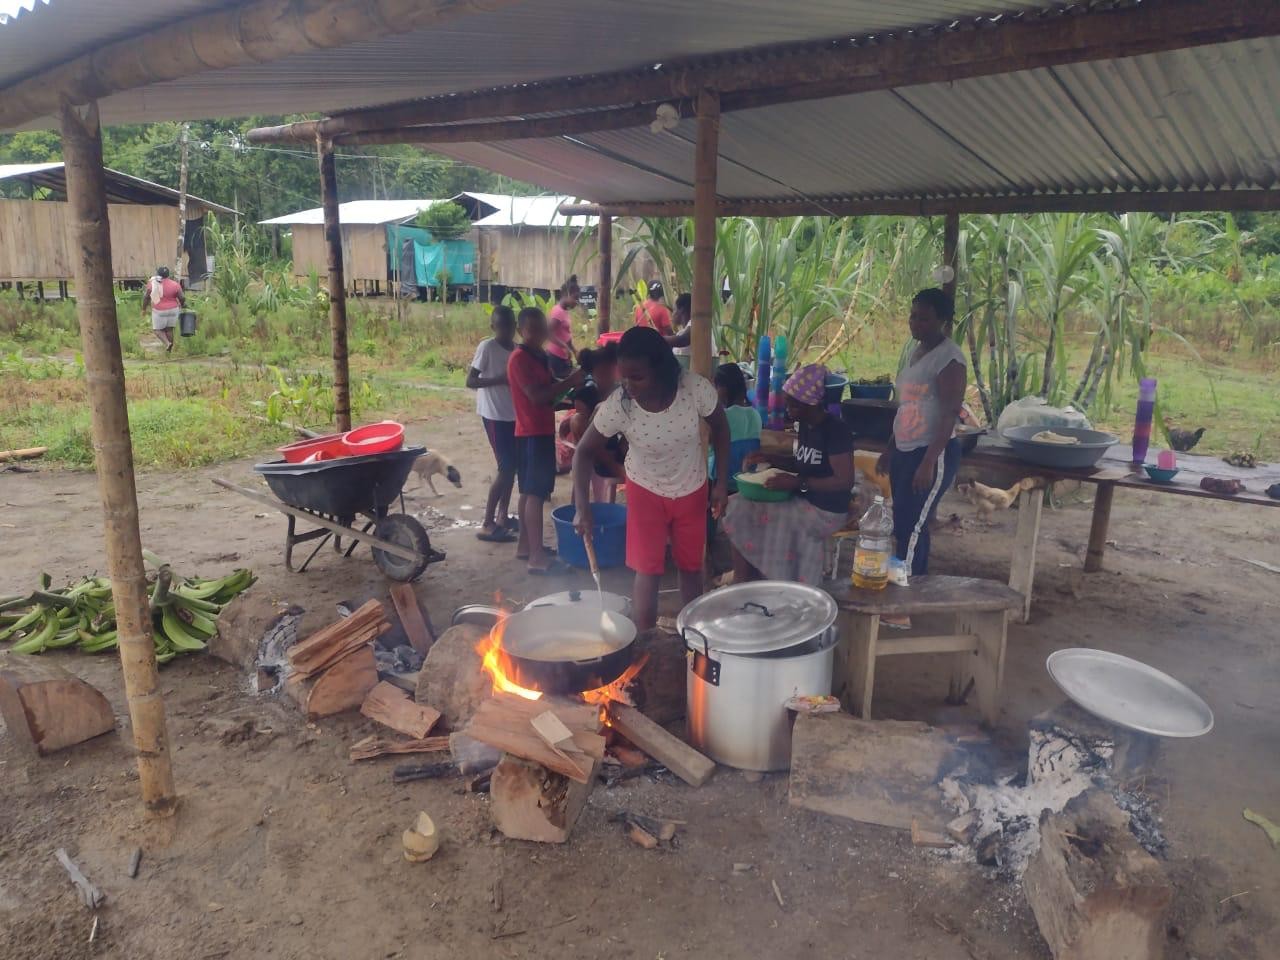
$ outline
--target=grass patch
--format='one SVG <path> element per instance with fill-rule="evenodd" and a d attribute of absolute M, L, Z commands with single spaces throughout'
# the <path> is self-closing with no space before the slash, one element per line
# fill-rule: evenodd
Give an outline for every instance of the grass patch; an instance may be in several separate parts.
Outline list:
<path fill-rule="evenodd" d="M 197 467 L 249 455 L 270 444 L 284 442 L 289 436 L 287 431 L 247 419 L 221 405 L 194 398 L 179 399 L 151 398 L 130 403 L 130 427 L 135 465 L 146 467 L 179 468 Z M 28 408 L 23 414 L 0 427 L 0 445 L 24 444 L 49 447 L 48 459 L 73 467 L 92 467 L 94 462 L 89 410 L 82 408 L 71 411 L 61 404 L 39 403 Z"/>

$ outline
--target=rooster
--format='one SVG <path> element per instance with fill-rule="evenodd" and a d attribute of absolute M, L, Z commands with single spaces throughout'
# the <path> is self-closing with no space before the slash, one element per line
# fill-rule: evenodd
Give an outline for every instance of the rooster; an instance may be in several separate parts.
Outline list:
<path fill-rule="evenodd" d="M 1036 489 L 1042 486 L 1042 481 L 1038 478 L 1024 478 L 1008 489 L 993 488 L 975 481 L 967 481 L 956 484 L 956 490 L 976 507 L 980 519 L 989 522 L 991 517 L 996 511 L 1010 508 L 1021 492 Z"/>
<path fill-rule="evenodd" d="M 1175 428 L 1168 428 L 1169 443 L 1173 450 L 1180 452 L 1188 452 L 1196 446 L 1206 431 L 1203 426 L 1194 430 Z"/>

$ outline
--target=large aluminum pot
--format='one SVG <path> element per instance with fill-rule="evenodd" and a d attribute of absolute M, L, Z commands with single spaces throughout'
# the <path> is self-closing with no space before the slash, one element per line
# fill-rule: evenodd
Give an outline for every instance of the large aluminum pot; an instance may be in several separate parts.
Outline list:
<path fill-rule="evenodd" d="M 743 770 L 774 771 L 790 768 L 792 719 L 784 704 L 792 697 L 831 694 L 837 610 L 832 598 L 820 589 L 777 580 L 738 584 L 709 593 L 687 605 L 677 619 L 677 628 L 690 652 L 687 679 L 688 734 L 691 744 L 720 763 Z"/>

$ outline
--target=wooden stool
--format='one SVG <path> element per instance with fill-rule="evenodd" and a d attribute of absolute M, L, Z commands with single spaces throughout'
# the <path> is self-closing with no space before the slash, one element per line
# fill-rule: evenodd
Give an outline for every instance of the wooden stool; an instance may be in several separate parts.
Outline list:
<path fill-rule="evenodd" d="M 1008 612 L 1020 608 L 1024 597 L 999 582 L 974 578 L 942 576 L 915 577 L 907 588 L 891 585 L 880 591 L 859 589 L 846 582 L 829 588 L 840 609 L 840 635 L 833 686 L 848 711 L 870 720 L 876 658 L 886 655 L 944 653 L 956 655 L 951 685 L 953 695 L 961 695 L 972 677 L 978 707 L 986 724 L 996 723 L 1005 655 Z M 881 615 L 920 615 L 949 613 L 953 618 L 952 633 L 943 635 L 889 637 L 880 635 Z"/>

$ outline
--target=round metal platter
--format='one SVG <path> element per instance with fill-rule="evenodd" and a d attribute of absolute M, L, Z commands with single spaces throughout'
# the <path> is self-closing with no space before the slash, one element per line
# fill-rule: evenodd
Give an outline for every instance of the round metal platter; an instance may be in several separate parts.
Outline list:
<path fill-rule="evenodd" d="M 1185 738 L 1201 736 L 1212 729 L 1214 721 L 1212 710 L 1199 696 L 1178 680 L 1141 662 L 1115 653 L 1090 648 L 1071 648 L 1056 651 L 1047 658 L 1046 666 L 1055 683 L 1074 702 L 1100 718 L 1131 730 L 1162 737 Z"/>

